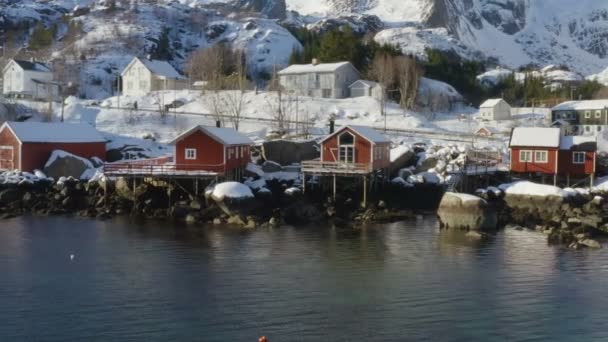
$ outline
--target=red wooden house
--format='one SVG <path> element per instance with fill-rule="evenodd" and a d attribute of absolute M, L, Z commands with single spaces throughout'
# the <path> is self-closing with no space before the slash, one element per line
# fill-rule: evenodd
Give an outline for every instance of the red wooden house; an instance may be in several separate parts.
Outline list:
<path fill-rule="evenodd" d="M 586 136 L 562 136 L 560 128 L 517 127 L 513 129 L 509 145 L 511 154 L 511 171 L 522 173 L 537 173 L 554 175 L 577 176 L 587 176 L 595 174 L 597 145 L 595 138 Z"/>
<path fill-rule="evenodd" d="M 6 122 L 0 128 L 0 169 L 14 169 L 31 172 L 36 169 L 43 169 L 51 154 L 55 150 L 61 150 L 88 159 L 95 157 L 105 161 L 106 151 L 106 141 L 95 128 L 87 124 L 26 122 Z"/>
<path fill-rule="evenodd" d="M 248 137 L 231 128 L 224 128 L 208 126 L 195 126 L 182 134 L 170 143 L 175 146 L 174 159 L 176 170 L 187 171 L 206 171 L 220 173 L 229 178 L 237 179 L 242 176 L 244 168 L 250 161 L 250 154 L 253 143 Z"/>
<path fill-rule="evenodd" d="M 325 138 L 321 142 L 321 162 L 326 163 L 350 164 L 371 171 L 385 169 L 389 167 L 390 163 L 390 146 L 391 142 L 383 135 L 370 127 L 349 125 L 343 127 Z"/>

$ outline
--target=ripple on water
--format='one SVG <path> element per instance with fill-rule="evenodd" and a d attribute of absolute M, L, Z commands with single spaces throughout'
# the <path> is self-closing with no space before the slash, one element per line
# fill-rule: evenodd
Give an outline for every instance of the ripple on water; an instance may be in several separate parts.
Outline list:
<path fill-rule="evenodd" d="M 102 222 L 61 218 L 20 218 L 1 222 L 0 238 L 0 340 L 73 340 L 163 340 L 251 341 L 264 333 L 273 341 L 430 340 L 462 341 L 467 340 L 499 341 L 586 340 L 607 338 L 608 300 L 604 294 L 608 284 L 608 253 L 604 251 L 570 251 L 546 245 L 546 236 L 530 231 L 505 230 L 483 241 L 473 241 L 460 232 L 439 231 L 433 219 L 367 227 L 357 231 L 324 227 L 290 228 L 249 232 L 214 227 L 199 231 L 191 231 L 161 223 L 136 224 L 121 220 Z"/>

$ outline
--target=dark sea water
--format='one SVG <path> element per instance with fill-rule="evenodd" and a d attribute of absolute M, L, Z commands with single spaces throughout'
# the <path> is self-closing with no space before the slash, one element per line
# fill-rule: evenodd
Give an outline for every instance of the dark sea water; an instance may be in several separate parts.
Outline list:
<path fill-rule="evenodd" d="M 507 230 L 482 243 L 469 241 L 462 233 L 439 231 L 434 218 L 370 227 L 357 231 L 322 227 L 266 229 L 249 232 L 225 228 L 187 229 L 160 223 L 137 224 L 122 220 L 102 222 L 64 218 L 25 218 L 0 221 L 0 341 L 256 341 L 260 335 L 267 335 L 270 341 L 575 341 L 608 340 L 608 251 L 572 251 L 546 245 L 546 236 L 535 232 Z"/>

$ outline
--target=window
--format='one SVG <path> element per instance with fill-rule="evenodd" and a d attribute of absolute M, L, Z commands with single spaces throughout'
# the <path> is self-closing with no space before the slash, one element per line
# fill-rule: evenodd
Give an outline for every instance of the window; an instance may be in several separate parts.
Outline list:
<path fill-rule="evenodd" d="M 595 118 L 601 118 L 601 111 L 599 110 L 598 109 L 595 113 Z"/>
<path fill-rule="evenodd" d="M 322 89 L 322 96 L 323 98 L 327 98 L 331 97 L 331 89 Z"/>
<path fill-rule="evenodd" d="M 591 112 L 589 111 L 585 111 L 585 118 L 591 118 Z"/>
<path fill-rule="evenodd" d="M 520 154 L 519 158 L 520 162 L 532 162 L 532 151 L 522 150 L 521 152 L 520 150 Z"/>
<path fill-rule="evenodd" d="M 586 159 L 585 152 L 573 152 L 573 164 L 584 164 Z"/>
<path fill-rule="evenodd" d="M 591 126 L 587 125 L 585 126 L 584 127 L 586 133 L 587 131 L 587 133 L 591 132 Z"/>
<path fill-rule="evenodd" d="M 186 148 L 185 151 L 185 159 L 188 160 L 195 160 L 197 155 L 197 150 L 193 148 Z"/>
<path fill-rule="evenodd" d="M 599 125 L 597 126 L 596 127 L 597 132 L 601 132 L 602 130 L 602 126 Z"/>
<path fill-rule="evenodd" d="M 127 89 L 132 89 L 133 87 L 133 83 L 132 81 L 128 81 L 127 84 Z"/>
<path fill-rule="evenodd" d="M 548 161 L 548 152 L 546 151 L 535 151 L 535 157 L 534 155 L 535 162 L 540 163 L 547 163 Z"/>

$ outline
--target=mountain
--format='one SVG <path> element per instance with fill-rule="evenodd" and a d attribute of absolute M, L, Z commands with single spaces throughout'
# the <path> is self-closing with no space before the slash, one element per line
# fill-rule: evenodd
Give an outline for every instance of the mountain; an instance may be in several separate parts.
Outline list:
<path fill-rule="evenodd" d="M 562 65 L 586 75 L 593 74 L 605 69 L 608 64 L 608 0 L 396 0 L 287 0 L 287 8 L 315 18 L 328 18 L 358 14 L 377 15 L 386 25 L 386 30 L 379 33 L 376 40 L 399 44 L 406 52 L 423 55 L 426 47 L 454 50 L 466 58 L 478 58 L 482 55 L 512 69 L 531 64 L 542 66 L 550 64 Z"/>

